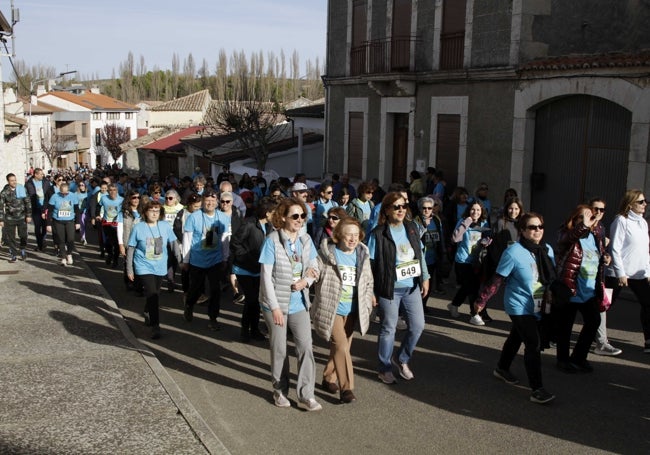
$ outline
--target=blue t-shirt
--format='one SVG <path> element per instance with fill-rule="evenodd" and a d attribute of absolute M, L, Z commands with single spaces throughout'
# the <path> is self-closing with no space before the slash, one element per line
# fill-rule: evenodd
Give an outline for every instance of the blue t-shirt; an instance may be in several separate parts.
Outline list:
<path fill-rule="evenodd" d="M 437 223 L 432 218 L 422 235 L 422 239 L 425 250 L 425 260 L 426 264 L 435 264 L 437 259 L 436 254 L 436 245 L 442 241 L 442 226 L 439 228 Z"/>
<path fill-rule="evenodd" d="M 76 193 L 68 193 L 64 198 L 61 193 L 56 193 L 49 199 L 49 204 L 53 209 L 52 218 L 58 221 L 71 221 L 75 219 L 75 215 L 74 206 L 79 204 Z"/>
<path fill-rule="evenodd" d="M 356 248 L 351 254 L 347 254 L 335 247 L 335 255 L 337 266 L 342 282 L 342 291 L 340 300 L 336 311 L 336 315 L 347 316 L 354 310 L 357 299 L 356 272 L 357 274 L 357 255 Z"/>
<path fill-rule="evenodd" d="M 120 221 L 121 207 L 123 202 L 123 198 L 119 196 L 115 199 L 111 199 L 109 195 L 103 195 L 100 199 L 99 204 L 103 209 L 102 219 L 107 222 L 116 222 Z"/>
<path fill-rule="evenodd" d="M 595 288 L 600 256 L 596 244 L 594 235 L 591 232 L 587 237 L 580 239 L 581 248 L 583 253 L 582 260 L 578 274 L 576 278 L 576 295 L 569 300 L 572 302 L 583 303 L 596 296 Z"/>
<path fill-rule="evenodd" d="M 539 281 L 539 275 L 534 255 L 517 242 L 507 248 L 502 255 L 497 268 L 496 273 L 506 278 L 506 284 L 504 296 L 504 311 L 510 315 L 535 315 L 540 318 L 540 304 L 545 290 Z M 554 260 L 552 247 L 546 245 L 549 257 Z"/>
<path fill-rule="evenodd" d="M 302 256 L 302 241 L 299 235 L 294 243 L 288 240 L 285 242 L 285 249 L 289 257 L 291 263 L 293 275 L 293 281 L 297 281 L 302 278 L 303 270 L 303 265 L 301 260 Z M 275 243 L 272 237 L 267 237 L 262 247 L 258 263 L 271 265 L 275 263 L 276 259 Z M 289 314 L 294 314 L 300 311 L 306 310 L 306 307 L 302 291 L 291 291 L 289 306 Z M 310 237 L 308 242 L 311 242 L 310 255 L 309 260 L 315 259 L 317 252 Z"/>
<path fill-rule="evenodd" d="M 397 228 L 390 226 L 391 235 L 396 248 L 396 255 L 395 262 L 397 279 L 394 288 L 410 288 L 414 286 L 414 277 L 413 272 L 419 270 L 422 280 L 427 280 L 430 278 L 424 260 L 418 261 L 415 253 L 408 238 L 404 225 L 400 224 Z M 376 237 L 374 231 L 370 236 L 368 242 L 368 247 L 371 261 L 375 259 L 376 243 Z M 421 242 L 419 248 L 423 249 Z M 405 278 L 399 279 L 401 277 Z"/>
<path fill-rule="evenodd" d="M 43 182 L 44 181 L 40 180 L 33 179 L 33 183 L 35 188 L 35 192 L 37 197 L 39 208 L 43 206 L 44 202 L 44 199 L 45 195 L 43 189 Z"/>
<path fill-rule="evenodd" d="M 151 226 L 144 222 L 139 222 L 133 226 L 127 246 L 135 248 L 133 261 L 135 274 L 140 275 L 150 275 L 165 276 L 167 273 L 167 244 L 177 240 L 176 236 L 168 222 L 157 222 L 155 226 Z"/>
<path fill-rule="evenodd" d="M 217 264 L 223 261 L 223 251 L 221 239 L 227 228 L 227 226 L 230 222 L 227 216 L 222 212 L 216 210 L 213 216 L 206 215 L 203 210 L 197 210 L 188 216 L 184 228 L 184 232 L 192 232 L 192 240 L 190 248 L 190 264 L 197 267 L 204 268 L 208 268 Z"/>
<path fill-rule="evenodd" d="M 317 199 L 315 206 L 315 214 L 314 219 L 317 224 L 323 225 L 326 219 L 327 214 L 330 209 L 334 207 L 338 207 L 338 202 L 337 204 L 334 200 L 330 200 L 326 202 L 322 202 L 322 199 Z"/>
<path fill-rule="evenodd" d="M 487 229 L 487 222 L 483 221 L 477 226 L 467 229 L 463 235 L 462 239 L 458 244 L 455 257 L 455 262 L 462 263 L 471 263 L 478 251 L 477 246 L 483 235 L 484 229 Z M 458 228 L 464 221 L 464 219 L 460 219 L 455 227 Z"/>

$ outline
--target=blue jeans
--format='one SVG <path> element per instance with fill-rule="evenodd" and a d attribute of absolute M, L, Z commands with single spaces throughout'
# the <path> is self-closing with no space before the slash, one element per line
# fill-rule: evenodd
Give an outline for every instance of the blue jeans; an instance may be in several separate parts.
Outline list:
<path fill-rule="evenodd" d="M 391 360 L 399 312 L 400 304 L 404 307 L 408 328 L 401 342 L 397 355 L 398 363 L 408 363 L 423 331 L 425 322 L 420 286 L 413 288 L 394 288 L 393 299 L 379 298 L 379 306 L 383 313 L 383 317 L 378 342 L 379 372 L 391 371 Z"/>

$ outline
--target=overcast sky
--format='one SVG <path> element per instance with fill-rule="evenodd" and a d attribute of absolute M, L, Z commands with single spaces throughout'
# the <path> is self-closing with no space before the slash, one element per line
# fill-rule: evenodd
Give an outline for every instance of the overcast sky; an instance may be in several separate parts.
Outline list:
<path fill-rule="evenodd" d="M 146 0 L 14 0 L 14 6 L 20 10 L 20 21 L 14 27 L 16 60 L 22 60 L 30 67 L 41 64 L 60 72 L 78 70 L 81 76 L 109 78 L 127 58 L 129 51 L 133 53 L 136 65 L 143 55 L 147 69 L 171 69 L 172 56 L 175 52 L 180 58 L 181 72 L 184 59 L 191 53 L 198 69 L 205 58 L 212 75 L 215 69 L 220 48 L 224 48 L 229 56 L 233 50 L 244 50 L 248 57 L 254 52 L 263 51 L 265 56 L 271 51 L 278 55 L 283 49 L 288 62 L 294 49 L 300 55 L 301 73 L 307 60 L 318 58 L 324 68 L 327 0 L 196 0 L 192 1 Z M 11 20 L 10 0 L 0 0 L 0 9 L 7 19 Z M 3 62 L 5 80 L 13 80 L 5 57 Z"/>

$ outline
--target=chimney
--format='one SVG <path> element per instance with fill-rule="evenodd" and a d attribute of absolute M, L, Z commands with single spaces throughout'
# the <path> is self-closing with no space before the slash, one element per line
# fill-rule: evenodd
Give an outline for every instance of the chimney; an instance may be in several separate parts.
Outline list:
<path fill-rule="evenodd" d="M 47 89 L 46 91 L 45 85 L 41 84 L 40 83 L 37 87 L 36 94 L 37 97 L 47 93 Z"/>
<path fill-rule="evenodd" d="M 100 94 L 100 88 L 96 85 L 92 87 L 91 86 L 90 92 L 94 94 Z"/>

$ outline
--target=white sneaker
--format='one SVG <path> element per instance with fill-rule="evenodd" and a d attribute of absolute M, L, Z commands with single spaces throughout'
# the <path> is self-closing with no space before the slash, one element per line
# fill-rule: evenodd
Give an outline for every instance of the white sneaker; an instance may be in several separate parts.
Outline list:
<path fill-rule="evenodd" d="M 447 308 L 449 311 L 452 318 L 458 318 L 459 316 L 459 314 L 458 307 L 457 307 L 451 303 L 450 302 L 447 306 Z"/>
<path fill-rule="evenodd" d="M 470 324 L 478 326 L 483 326 L 486 324 L 485 323 L 480 315 L 478 313 L 473 316 L 469 319 Z"/>
<path fill-rule="evenodd" d="M 399 317 L 396 325 L 396 329 L 401 331 L 403 330 L 407 330 L 408 328 L 408 326 L 405 320 L 401 317 Z"/>
<path fill-rule="evenodd" d="M 413 373 L 410 369 L 407 363 L 402 363 L 398 362 L 394 357 L 391 362 L 398 368 L 400 376 L 404 379 L 407 380 L 411 380 L 415 377 Z"/>
<path fill-rule="evenodd" d="M 61 261 L 61 265 L 66 266 L 67 264 L 66 258 L 62 258 Z"/>
<path fill-rule="evenodd" d="M 66 259 L 67 263 L 67 265 L 73 265 L 73 259 L 72 255 L 67 255 Z"/>
<path fill-rule="evenodd" d="M 597 345 L 593 352 L 595 354 L 605 356 L 616 356 L 621 354 L 623 350 L 613 347 L 610 343 L 606 343 L 602 345 Z"/>
<path fill-rule="evenodd" d="M 290 401 L 280 392 L 274 392 L 273 396 L 274 398 L 274 402 L 275 406 L 282 408 L 286 408 L 291 406 Z"/>
<path fill-rule="evenodd" d="M 308 399 L 300 400 L 299 405 L 300 403 L 300 408 L 301 407 L 307 411 L 318 411 L 322 410 L 322 405 L 315 400 L 314 398 L 310 398 Z"/>

